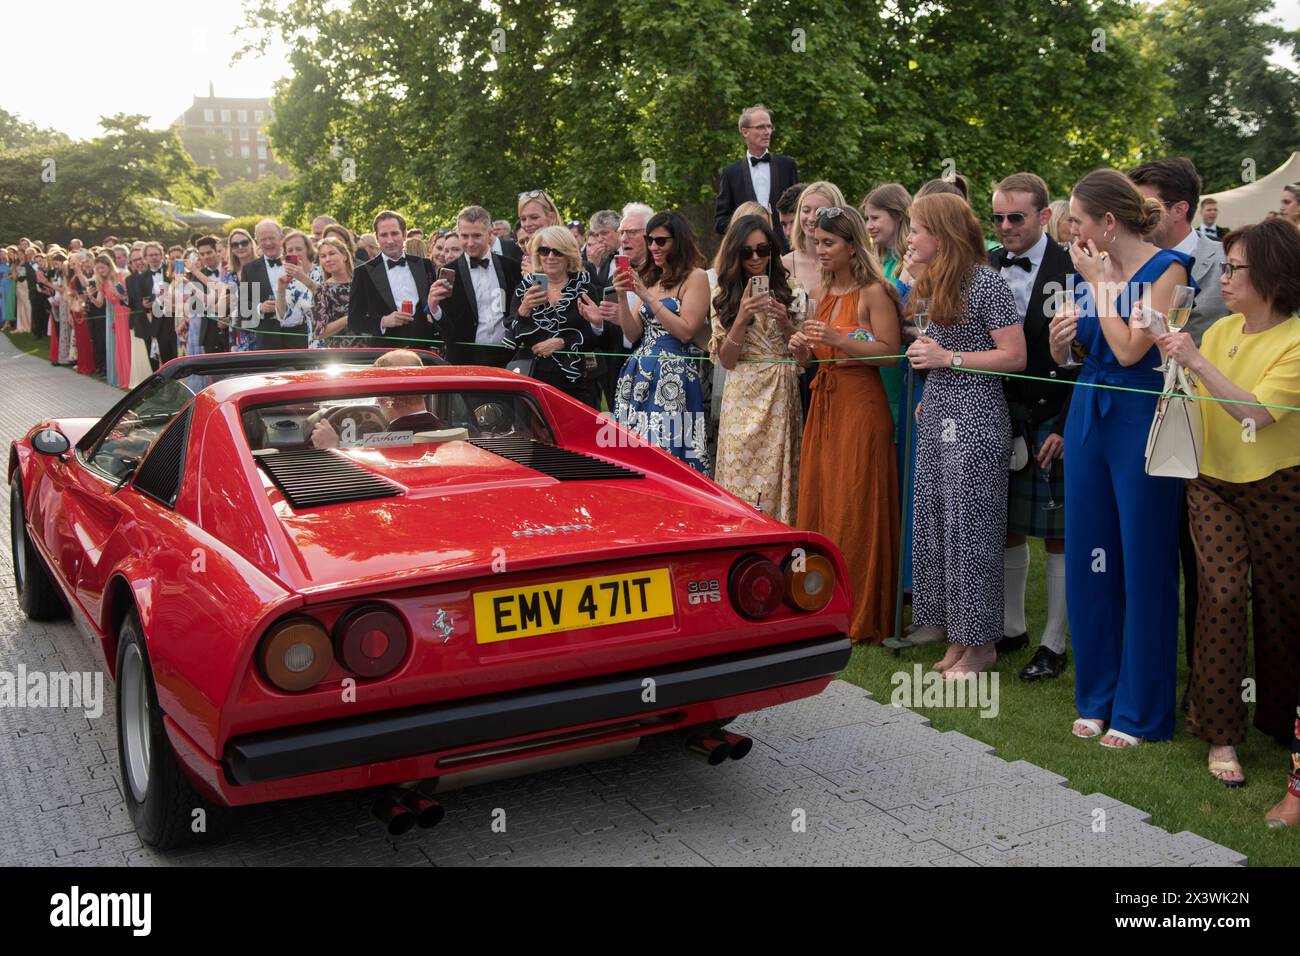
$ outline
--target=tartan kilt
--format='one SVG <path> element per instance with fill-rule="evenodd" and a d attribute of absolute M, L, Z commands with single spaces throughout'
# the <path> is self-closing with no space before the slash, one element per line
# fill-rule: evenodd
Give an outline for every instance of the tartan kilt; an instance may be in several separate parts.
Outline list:
<path fill-rule="evenodd" d="M 1044 539 L 1063 539 L 1065 535 L 1065 510 L 1064 458 L 1052 461 L 1049 495 L 1049 483 L 1040 473 L 1035 458 L 1035 451 L 1051 431 L 1051 422 L 1045 422 L 1036 428 L 1032 437 L 1026 436 L 1030 455 L 1028 465 L 1009 476 L 1007 532 Z M 1061 507 L 1055 510 L 1045 510 L 1043 506 L 1053 499 Z"/>

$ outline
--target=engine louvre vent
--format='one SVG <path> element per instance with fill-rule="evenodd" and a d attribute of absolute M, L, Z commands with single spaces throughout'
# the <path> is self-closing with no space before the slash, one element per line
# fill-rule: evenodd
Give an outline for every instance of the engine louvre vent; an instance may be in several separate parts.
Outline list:
<path fill-rule="evenodd" d="M 340 503 L 400 496 L 401 489 L 384 479 L 369 472 L 330 449 L 309 448 L 269 455 L 256 456 L 257 464 L 264 469 L 295 510 Z"/>
<path fill-rule="evenodd" d="M 641 472 L 585 454 L 527 438 L 498 437 L 471 439 L 469 443 L 561 481 L 625 479 L 637 479 L 645 477 Z"/>

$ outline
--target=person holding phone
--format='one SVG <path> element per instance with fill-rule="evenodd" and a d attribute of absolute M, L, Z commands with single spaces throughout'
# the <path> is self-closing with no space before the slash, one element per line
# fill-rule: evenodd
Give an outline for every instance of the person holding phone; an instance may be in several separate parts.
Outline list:
<path fill-rule="evenodd" d="M 897 362 L 900 331 L 898 298 L 873 256 L 863 220 L 854 208 L 847 206 L 820 209 L 813 235 L 823 279 L 815 315 L 790 338 L 790 352 L 802 365 L 817 365 L 807 419 L 803 428 L 797 506 L 797 527 L 825 534 L 839 546 L 845 557 L 855 598 L 849 632 L 854 642 L 879 643 L 892 632 L 892 597 L 895 588 L 899 514 L 892 423 L 877 364 Z"/>
<path fill-rule="evenodd" d="M 458 212 L 456 233 L 463 252 L 444 266 L 454 270 L 454 281 L 435 281 L 428 292 L 428 305 L 431 317 L 444 342 L 448 360 L 454 364 L 483 365 L 501 368 L 510 360 L 513 349 L 504 347 L 505 319 L 514 307 L 513 298 L 522 278 L 518 260 L 492 252 L 491 215 L 482 206 L 466 206 Z"/>
<path fill-rule="evenodd" d="M 789 310 L 794 297 L 784 266 L 773 258 L 779 250 L 778 237 L 765 216 L 752 215 L 738 218 L 725 236 L 715 262 L 718 280 L 712 301 L 710 359 L 727 370 L 723 388 L 713 479 L 733 494 L 788 525 L 794 525 L 803 413 L 799 397 L 799 367 L 790 361 L 789 341 L 795 331 Z"/>
<path fill-rule="evenodd" d="M 311 319 L 313 297 L 319 290 L 323 277 L 320 267 L 316 263 L 316 249 L 311 237 L 298 230 L 292 230 L 284 236 L 284 271 L 276 284 L 276 314 L 282 329 L 282 348 L 319 347 L 314 341 Z"/>
<path fill-rule="evenodd" d="M 528 251 L 531 261 L 541 264 L 541 274 L 523 274 L 514 296 L 514 307 L 506 319 L 503 345 L 512 351 L 511 360 L 531 360 L 532 376 L 557 388 L 594 409 L 598 409 L 599 395 L 598 378 L 603 369 L 591 356 L 580 354 L 603 327 L 596 304 L 590 297 L 589 274 L 583 270 L 580 249 L 570 230 L 562 226 L 549 226 L 534 232 Z"/>
<path fill-rule="evenodd" d="M 645 224 L 645 238 L 650 258 L 644 279 L 624 255 L 615 260 L 614 287 L 621 293 L 633 293 L 640 306 L 634 314 L 625 295 L 619 296 L 619 321 L 626 341 L 638 343 L 625 364 L 619 382 L 614 418 L 644 439 L 663 448 L 703 474 L 711 472 L 707 430 L 707 410 L 703 392 L 701 362 L 706 354 L 693 343 L 706 322 L 709 306 L 709 284 L 695 235 L 688 222 L 677 212 L 659 212 Z"/>
<path fill-rule="evenodd" d="M 1158 247 L 1149 240 L 1166 211 L 1158 199 L 1144 198 L 1126 175 L 1113 169 L 1099 169 L 1082 178 L 1071 191 L 1070 208 L 1078 239 L 1069 251 L 1081 283 L 1076 283 L 1077 309 L 1065 311 L 1050 324 L 1052 358 L 1063 365 L 1076 337 L 1088 351 L 1070 405 L 1065 429 L 1066 491 L 1066 578 L 1069 627 L 1075 655 L 1076 738 L 1098 737 L 1100 745 L 1116 750 L 1174 736 L 1179 603 L 1178 536 L 1182 480 L 1146 475 L 1144 450 L 1164 378 L 1154 369 L 1160 360 L 1155 331 L 1130 319 L 1141 302 L 1165 314 L 1176 286 L 1189 284 L 1188 256 Z"/>

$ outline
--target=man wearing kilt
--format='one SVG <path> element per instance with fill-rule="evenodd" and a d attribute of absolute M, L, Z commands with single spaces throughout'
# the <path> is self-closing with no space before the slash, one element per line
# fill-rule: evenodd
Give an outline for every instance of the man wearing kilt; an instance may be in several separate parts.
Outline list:
<path fill-rule="evenodd" d="M 1020 674 L 1021 680 L 1032 681 L 1059 676 L 1066 663 L 1067 620 L 1064 550 L 1064 491 L 1063 432 L 1076 371 L 1058 367 L 1050 355 L 1048 327 L 1052 318 L 1053 293 L 1066 289 L 1068 276 L 1074 271 L 1069 253 L 1045 232 L 1052 215 L 1046 183 L 1035 174 L 1020 171 L 997 183 L 992 200 L 994 225 L 1002 245 L 989 252 L 990 263 L 1007 281 L 1022 316 L 1028 359 L 1024 375 L 1055 381 L 1010 377 L 1004 381 L 1013 430 L 1013 449 L 1004 558 L 1004 638 L 996 643 L 1000 656 L 1029 646 L 1024 604 L 1030 559 L 1027 536 L 1044 538 L 1047 555 L 1048 616 L 1046 626 L 1035 654 Z"/>

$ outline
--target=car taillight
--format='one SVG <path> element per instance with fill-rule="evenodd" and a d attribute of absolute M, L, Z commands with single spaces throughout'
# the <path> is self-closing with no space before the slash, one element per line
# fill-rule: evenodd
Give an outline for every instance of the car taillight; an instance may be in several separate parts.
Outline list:
<path fill-rule="evenodd" d="M 760 619 L 773 613 L 783 600 L 784 582 L 781 570 L 773 561 L 760 555 L 751 554 L 740 558 L 732 568 L 729 578 L 729 592 L 733 605 L 742 616 L 754 620 Z"/>
<path fill-rule="evenodd" d="M 365 605 L 351 610 L 339 618 L 334 627 L 334 647 L 340 663 L 349 670 L 361 677 L 378 678 L 391 673 L 406 656 L 409 644 L 407 630 L 402 618 L 389 608 L 379 605 Z"/>
<path fill-rule="evenodd" d="M 785 565 L 785 598 L 789 604 L 803 611 L 819 611 L 828 604 L 833 594 L 836 581 L 834 566 L 827 557 L 817 554 L 808 554 L 788 559 Z"/>
<path fill-rule="evenodd" d="M 321 625 L 309 617 L 292 617 L 279 622 L 270 629 L 259 645 L 257 656 L 262 673 L 274 686 L 286 691 L 295 692 L 308 689 L 322 680 L 331 667 L 334 657 L 329 637 Z"/>

